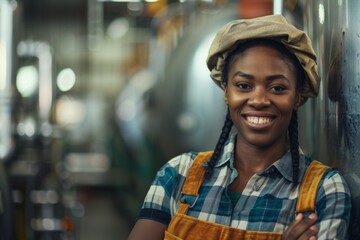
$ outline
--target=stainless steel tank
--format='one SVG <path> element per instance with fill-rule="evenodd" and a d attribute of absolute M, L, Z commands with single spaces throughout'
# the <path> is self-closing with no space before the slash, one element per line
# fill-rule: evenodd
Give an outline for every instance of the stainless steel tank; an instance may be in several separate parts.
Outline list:
<path fill-rule="evenodd" d="M 360 234 L 359 224 L 360 218 L 360 163 L 359 159 L 360 147 L 360 73 L 360 1 L 352 0 L 325 1 L 321 0 L 307 0 L 304 5 L 304 27 L 313 41 L 318 57 L 319 68 L 322 80 L 318 98 L 314 101 L 309 101 L 304 109 L 307 119 L 307 125 L 301 126 L 301 132 L 305 134 L 302 144 L 312 155 L 321 161 L 340 169 L 348 182 L 352 196 L 352 210 L 351 225 L 349 230 L 351 239 L 357 239 Z"/>
<path fill-rule="evenodd" d="M 223 92 L 220 88 L 213 83 L 210 77 L 210 73 L 206 66 L 206 59 L 208 50 L 217 30 L 227 22 L 237 17 L 233 7 L 229 6 L 227 8 L 212 12 L 208 12 L 202 16 L 201 21 L 193 21 L 184 33 L 180 43 L 172 52 L 166 64 L 163 78 L 159 81 L 154 89 L 155 101 L 155 108 L 153 116 L 156 120 L 151 121 L 157 126 L 152 126 L 156 131 L 156 140 L 161 150 L 163 158 L 163 163 L 173 157 L 181 153 L 191 151 L 205 151 L 214 149 L 216 142 L 219 137 L 223 123 L 225 119 L 226 109 Z"/>

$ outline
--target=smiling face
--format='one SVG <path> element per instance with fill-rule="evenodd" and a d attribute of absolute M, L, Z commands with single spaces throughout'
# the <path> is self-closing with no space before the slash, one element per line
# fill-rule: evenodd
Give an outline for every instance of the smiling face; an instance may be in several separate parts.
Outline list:
<path fill-rule="evenodd" d="M 289 58 L 282 54 L 275 48 L 263 45 L 257 45 L 246 49 L 233 57 L 228 68 L 227 75 L 227 83 L 225 87 L 225 99 L 228 104 L 232 120 L 238 131 L 238 141 L 258 148 L 271 147 L 285 147 L 286 141 L 287 129 L 290 122 L 292 113 L 300 104 L 300 96 L 296 86 L 296 75 L 294 65 Z"/>

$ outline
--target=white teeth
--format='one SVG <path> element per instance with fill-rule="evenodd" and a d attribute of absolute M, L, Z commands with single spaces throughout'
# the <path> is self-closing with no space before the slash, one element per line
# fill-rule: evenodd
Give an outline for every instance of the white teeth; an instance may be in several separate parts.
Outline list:
<path fill-rule="evenodd" d="M 253 117 L 247 117 L 247 121 L 248 121 L 253 124 L 265 124 L 271 122 L 272 119 L 267 117 L 257 117 L 251 116 Z"/>

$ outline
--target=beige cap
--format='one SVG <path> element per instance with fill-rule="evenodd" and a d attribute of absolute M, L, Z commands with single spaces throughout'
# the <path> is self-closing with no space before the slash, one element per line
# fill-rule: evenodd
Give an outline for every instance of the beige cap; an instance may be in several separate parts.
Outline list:
<path fill-rule="evenodd" d="M 292 53 L 296 56 L 306 73 L 306 77 L 301 94 L 302 98 L 301 104 L 305 103 L 307 98 L 317 96 L 320 82 L 317 70 L 316 55 L 309 37 L 302 31 L 287 22 L 287 21 L 282 15 L 271 15 L 252 19 L 241 19 L 230 22 L 220 29 L 214 39 L 210 47 L 207 62 L 207 66 L 211 72 L 210 75 L 214 82 L 221 87 L 222 77 L 222 72 L 225 62 L 225 60 L 229 53 L 237 47 L 242 42 L 253 39 L 264 38 L 275 40 L 281 43 Z"/>

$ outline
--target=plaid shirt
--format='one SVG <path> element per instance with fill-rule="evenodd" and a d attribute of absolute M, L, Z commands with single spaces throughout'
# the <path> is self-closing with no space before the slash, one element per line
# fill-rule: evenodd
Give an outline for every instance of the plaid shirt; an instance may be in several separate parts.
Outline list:
<path fill-rule="evenodd" d="M 188 171 L 198 153 L 186 153 L 172 159 L 160 169 L 144 201 L 139 218 L 151 219 L 168 225 L 172 217 L 177 211 L 179 207 L 178 202 L 181 197 L 185 197 L 187 202 L 196 201 L 186 214 L 192 217 L 236 228 L 256 231 L 283 232 L 295 217 L 296 202 L 299 190 L 299 186 L 294 187 L 292 179 L 292 166 L 291 155 L 288 151 L 284 156 L 262 172 L 252 176 L 242 193 L 237 203 L 233 205 L 228 194 L 227 189 L 237 176 L 237 172 L 233 165 L 233 156 L 235 135 L 232 135 L 227 142 L 222 155 L 215 167 L 211 180 L 204 181 L 200 189 L 197 201 L 189 196 L 181 196 L 181 190 Z M 318 239 L 347 239 L 347 229 L 349 222 L 351 205 L 350 200 L 350 194 L 345 180 L 337 170 L 329 170 L 324 175 L 320 183 L 316 200 L 316 211 L 318 215 L 318 220 L 317 224 L 319 228 Z M 308 165 L 312 160 L 308 157 L 301 155 L 300 160 L 300 177 L 302 178 Z"/>

